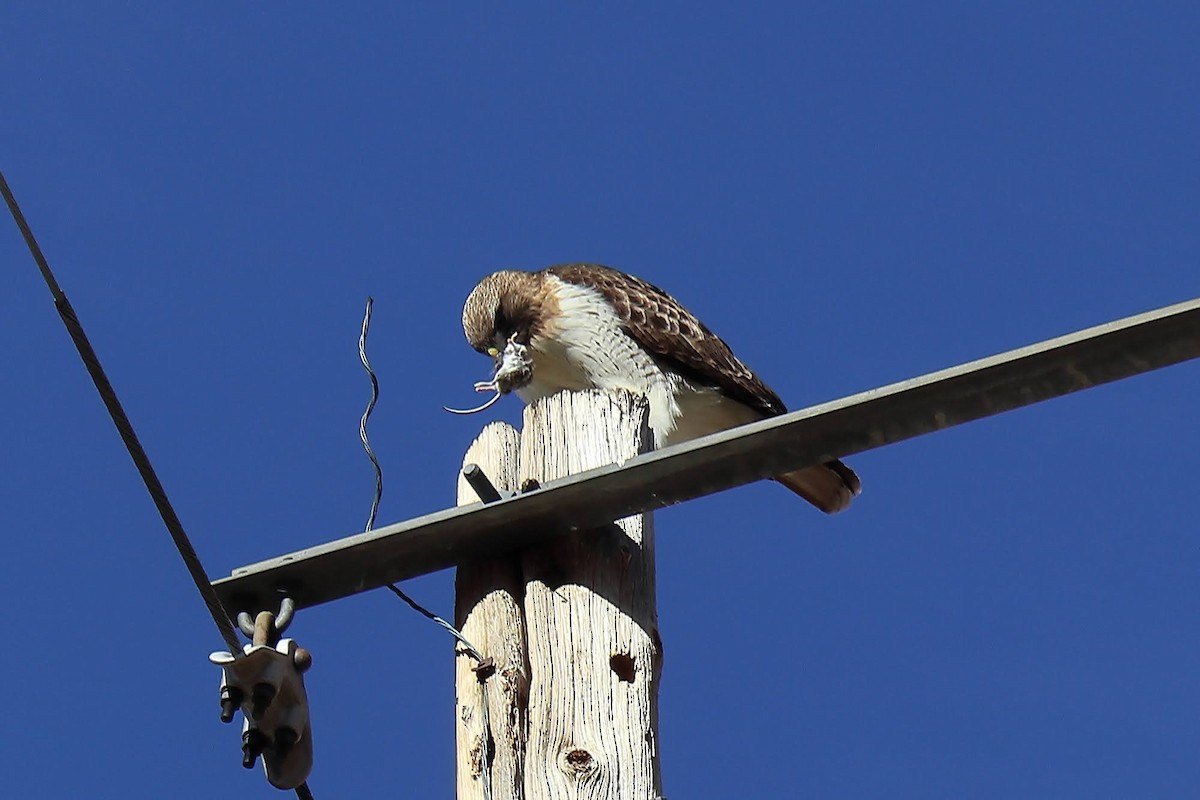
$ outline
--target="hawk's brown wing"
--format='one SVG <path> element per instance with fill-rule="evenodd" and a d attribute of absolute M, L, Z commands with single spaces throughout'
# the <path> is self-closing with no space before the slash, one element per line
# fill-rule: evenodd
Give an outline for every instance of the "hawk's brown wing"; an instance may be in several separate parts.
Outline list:
<path fill-rule="evenodd" d="M 599 292 L 611 303 L 631 335 L 649 352 L 679 373 L 701 385 L 716 387 L 729 397 L 759 411 L 766 417 L 779 415 L 787 412 L 784 403 L 766 384 L 735 356 L 725 342 L 713 333 L 699 320 L 670 295 L 650 283 L 605 266 L 593 264 L 562 264 L 548 268 L 544 271 L 569 283 L 588 287 Z"/>

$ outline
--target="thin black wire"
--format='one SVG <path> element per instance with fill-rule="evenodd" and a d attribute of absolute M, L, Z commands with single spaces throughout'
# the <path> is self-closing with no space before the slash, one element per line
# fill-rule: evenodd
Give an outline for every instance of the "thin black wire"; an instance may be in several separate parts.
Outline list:
<path fill-rule="evenodd" d="M 2 172 L 0 172 L 0 191 L 53 297 L 55 306 L 127 449 L 193 581 L 222 637 L 235 657 L 241 656 L 242 646 L 228 614 L 212 587 L 209 579 L 158 477 L 93 349 L 73 308 L 57 281 Z M 312 794 L 305 783 L 295 789 L 299 800 L 313 800 Z"/>
<path fill-rule="evenodd" d="M 483 661 L 483 656 L 453 625 L 423 607 L 405 593 L 394 584 L 387 584 L 387 588 L 416 611 L 439 625 L 446 630 L 463 645 L 468 655 L 477 661 Z"/>
<path fill-rule="evenodd" d="M 366 351 L 366 343 L 373 307 L 373 298 L 368 297 L 359 340 L 359 351 L 360 359 L 370 379 L 372 387 L 371 398 L 360 420 L 359 433 L 364 449 L 374 468 L 375 476 L 375 493 L 365 531 L 370 531 L 374 526 L 383 490 L 381 466 L 369 442 L 367 431 L 367 424 L 379 397 L 379 385 L 376 375 L 369 362 Z"/>
<path fill-rule="evenodd" d="M 481 764 L 481 778 L 483 789 L 484 800 L 492 800 L 490 764 L 494 756 L 492 745 L 493 736 L 490 716 L 487 676 L 481 676 L 480 683 L 484 734 L 483 747 L 480 758 Z M 389 583 L 386 587 L 417 612 L 441 626 L 463 645 L 465 652 L 479 664 L 483 663 L 484 657 L 459 630 L 442 618 L 434 614 L 416 602 L 394 584 Z"/>
<path fill-rule="evenodd" d="M 360 419 L 359 434 L 364 450 L 374 466 L 376 486 L 372 507 L 365 530 L 369 532 L 374 525 L 382 493 L 382 470 L 370 444 L 367 429 L 367 423 L 379 396 L 379 385 L 377 377 L 369 362 L 366 351 L 366 342 L 372 314 L 373 298 L 368 297 L 359 339 L 359 351 L 360 359 L 371 381 L 372 396 L 364 413 Z M 464 646 L 466 653 L 478 663 L 485 661 L 483 655 L 452 625 L 419 604 L 394 584 L 388 583 L 387 588 L 416 611 L 442 627 Z M 481 757 L 481 775 L 485 800 L 491 800 L 491 785 L 490 764 L 492 757 L 491 743 L 492 737 L 486 678 L 481 683 L 484 731 L 485 735 L 483 751 Z"/>

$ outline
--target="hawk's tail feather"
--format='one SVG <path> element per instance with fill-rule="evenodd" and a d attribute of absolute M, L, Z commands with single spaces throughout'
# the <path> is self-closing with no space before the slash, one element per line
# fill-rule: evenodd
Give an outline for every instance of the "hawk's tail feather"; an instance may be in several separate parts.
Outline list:
<path fill-rule="evenodd" d="M 803 469 L 777 476 L 776 480 L 822 511 L 831 514 L 844 510 L 861 491 L 861 482 L 853 470 L 838 460 L 832 460 L 821 465 Z"/>

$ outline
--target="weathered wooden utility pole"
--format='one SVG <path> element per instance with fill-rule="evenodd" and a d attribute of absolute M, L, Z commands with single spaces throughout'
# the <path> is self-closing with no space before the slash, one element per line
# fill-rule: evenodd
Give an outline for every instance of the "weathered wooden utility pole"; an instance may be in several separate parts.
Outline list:
<path fill-rule="evenodd" d="M 524 590 L 518 554 L 512 554 L 460 566 L 456 574 L 455 625 L 483 656 L 492 659 L 495 672 L 490 676 L 469 658 L 462 644 L 455 647 L 457 797 L 461 800 L 484 800 L 484 781 L 490 779 L 492 800 L 513 800 L 523 797 L 523 774 L 527 728 L 529 669 L 522 602 Z M 466 453 L 463 466 L 475 464 L 499 492 L 510 493 L 518 487 L 520 434 L 507 423 L 494 422 L 487 425 Z M 460 471 L 458 486 L 458 505 L 471 505 L 481 500 Z M 489 704 L 485 723 L 483 703 Z"/>
<path fill-rule="evenodd" d="M 657 695 L 661 664 L 661 644 L 657 627 L 652 519 L 648 512 L 541 544 L 520 553 L 460 567 L 457 582 L 456 618 L 466 638 L 495 663 L 487 697 L 493 757 L 489 770 L 493 798 L 644 799 L 659 796 Z M 521 436 L 508 426 L 489 425 L 468 451 L 465 462 L 479 465 L 501 491 L 533 481 L 540 483 L 601 466 L 623 462 L 653 447 L 644 399 L 625 393 L 588 392 L 562 392 L 527 408 Z M 481 683 L 460 646 L 457 661 L 458 797 L 482 799 L 487 735 L 483 725 Z M 459 503 L 478 501 L 475 491 L 460 478 Z"/>

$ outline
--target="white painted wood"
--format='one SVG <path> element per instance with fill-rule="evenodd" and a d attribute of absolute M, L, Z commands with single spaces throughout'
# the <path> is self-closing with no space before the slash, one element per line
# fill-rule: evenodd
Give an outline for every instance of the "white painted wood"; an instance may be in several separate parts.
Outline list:
<path fill-rule="evenodd" d="M 521 604 L 523 589 L 518 555 L 509 555 L 459 566 L 456 576 L 455 625 L 483 656 L 494 659 L 497 672 L 487 680 L 487 699 L 495 757 L 489 767 L 493 800 L 519 800 L 523 798 L 522 773 L 525 745 L 528 668 Z M 484 799 L 483 762 L 487 732 L 484 725 L 482 688 L 472 667 L 476 664 L 456 642 L 455 652 L 457 797 L 461 800 L 480 800 Z M 476 463 L 500 492 L 513 491 L 517 485 L 520 435 L 508 424 L 493 422 L 486 427 L 465 454 L 463 464 Z M 480 500 L 460 472 L 458 482 L 458 505 L 469 505 Z"/>
<path fill-rule="evenodd" d="M 522 561 L 525 584 L 524 605 L 530 666 L 529 723 L 525 776 L 525 800 L 647 800 L 661 794 L 657 752 L 657 699 L 662 660 L 655 601 L 653 528 L 650 514 L 639 514 L 600 529 L 582 531 L 526 551 Z M 543 398 L 526 409 L 521 454 L 521 478 L 543 482 L 603 465 L 621 462 L 653 448 L 645 399 L 623 392 L 565 392 Z"/>

